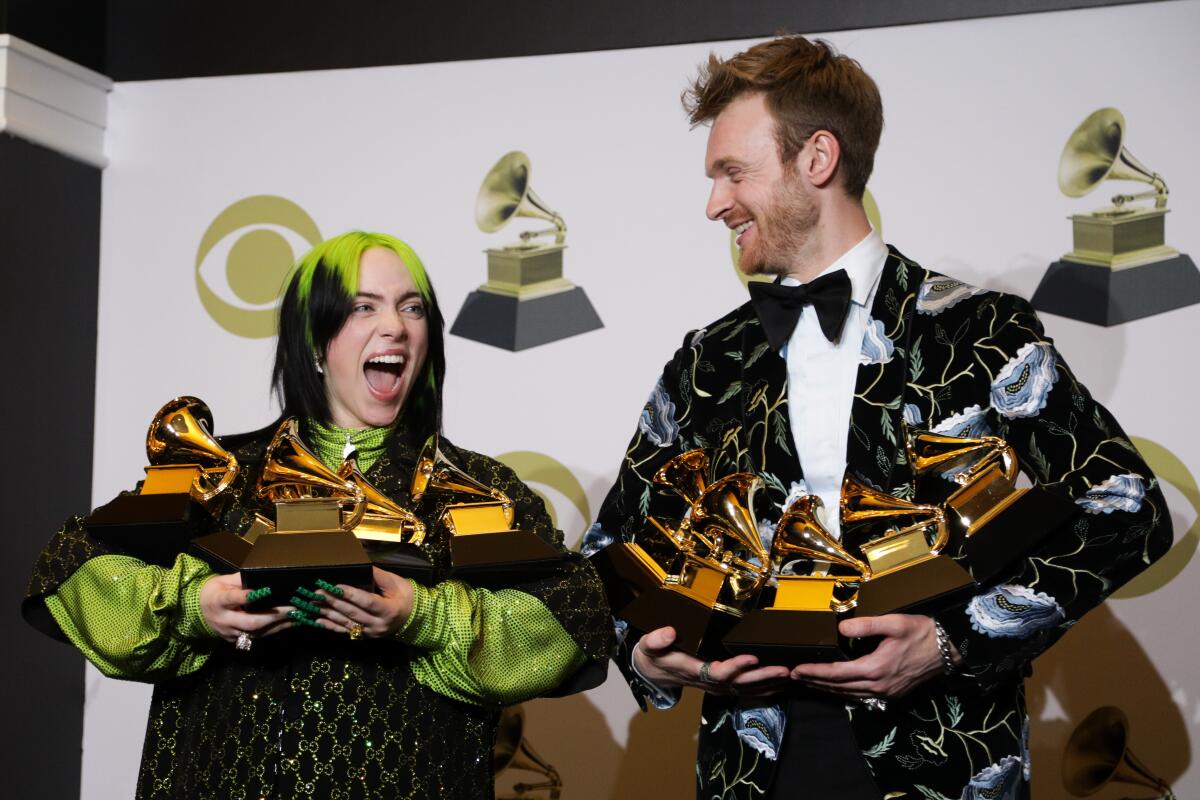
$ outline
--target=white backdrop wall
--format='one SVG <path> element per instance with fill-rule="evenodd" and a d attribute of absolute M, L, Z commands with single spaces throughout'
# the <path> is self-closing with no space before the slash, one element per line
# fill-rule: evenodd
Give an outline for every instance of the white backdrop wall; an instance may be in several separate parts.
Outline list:
<path fill-rule="evenodd" d="M 727 231 L 705 219 L 704 130 L 688 131 L 677 97 L 709 50 L 732 55 L 749 41 L 610 52 L 306 73 L 116 84 L 111 96 L 104 186 L 93 500 L 101 504 L 141 475 L 145 425 L 165 399 L 186 392 L 206 399 L 221 433 L 261 427 L 277 413 L 267 392 L 273 340 L 242 338 L 218 326 L 198 300 L 194 268 L 201 236 L 221 211 L 244 197 L 276 194 L 301 206 L 326 237 L 355 227 L 393 232 L 412 243 L 428 265 L 449 321 L 485 275 L 483 249 L 511 241 L 516 231 L 481 234 L 471 216 L 480 181 L 499 155 L 516 148 L 530 154 L 536 191 L 568 220 L 567 276 L 587 290 L 606 327 L 517 354 L 448 336 L 446 433 L 483 453 L 535 450 L 564 463 L 583 485 L 593 514 L 611 481 L 648 389 L 684 334 L 742 302 L 745 294 L 730 263 Z M 860 61 L 881 86 L 887 122 L 870 188 L 880 207 L 885 238 L 924 265 L 971 282 L 1030 296 L 1047 265 L 1071 248 L 1068 215 L 1100 207 L 1115 189 L 1070 201 L 1054 185 L 1060 149 L 1073 128 L 1094 109 L 1112 105 L 1125 112 L 1130 148 L 1171 184 L 1168 243 L 1200 259 L 1200 166 L 1193 145 L 1200 122 L 1195 80 L 1200 73 L 1200 2 L 1186 1 L 839 33 L 826 37 Z M 1175 781 L 1179 796 L 1200 795 L 1200 771 L 1190 763 L 1200 728 L 1200 669 L 1187 618 L 1200 601 L 1194 552 L 1197 493 L 1186 477 L 1200 466 L 1200 439 L 1188 416 L 1198 389 L 1193 344 L 1200 329 L 1200 306 L 1106 329 L 1047 315 L 1043 322 L 1076 372 L 1134 435 L 1164 445 L 1182 464 L 1166 487 L 1178 540 L 1171 564 L 1155 570 L 1137 597 L 1109 600 L 1037 664 L 1033 688 L 1036 784 L 1042 797 L 1061 795 L 1057 762 L 1065 736 L 1093 707 L 1113 703 L 1127 710 L 1143 760 Z M 650 796 L 650 773 L 658 796 L 689 796 L 695 697 L 670 714 L 639 715 L 618 678 L 582 697 L 529 704 L 529 734 L 538 750 L 561 769 L 570 799 Z M 88 667 L 82 798 L 96 800 L 133 796 L 149 688 L 105 679 Z M 548 490 L 569 541 L 577 542 L 588 521 L 560 493 Z M 213 290 L 242 305 L 222 283 L 227 242 L 213 249 L 200 269 Z"/>

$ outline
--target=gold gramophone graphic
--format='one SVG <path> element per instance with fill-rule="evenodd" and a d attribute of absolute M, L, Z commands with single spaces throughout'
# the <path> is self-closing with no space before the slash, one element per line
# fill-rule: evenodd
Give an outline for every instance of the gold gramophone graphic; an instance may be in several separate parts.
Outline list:
<path fill-rule="evenodd" d="M 1073 796 L 1084 797 L 1093 795 L 1110 782 L 1131 784 L 1151 789 L 1156 793 L 1154 800 L 1175 800 L 1175 795 L 1167 782 L 1150 771 L 1133 753 L 1128 744 L 1129 726 L 1125 713 L 1113 706 L 1105 706 L 1095 710 L 1081 722 L 1072 734 L 1063 753 L 1062 766 L 1063 785 Z"/>
<path fill-rule="evenodd" d="M 450 331 L 456 335 L 515 352 L 604 327 L 583 289 L 563 277 L 566 226 L 562 217 L 548 206 L 532 189 L 530 160 L 526 154 L 513 150 L 502 157 L 486 175 L 476 199 L 475 219 L 479 228 L 488 233 L 496 232 L 518 216 L 551 222 L 554 227 L 545 230 L 521 232 L 519 242 L 487 250 L 488 281 L 468 296 Z M 540 240 L 549 235 L 555 236 L 552 244 Z"/>
<path fill-rule="evenodd" d="M 748 613 L 724 638 L 725 647 L 733 654 L 751 653 L 759 657 L 759 664 L 792 664 L 848 659 L 849 643 L 838 632 L 839 615 L 852 611 L 856 604 L 858 587 L 872 576 L 872 566 L 847 552 L 820 521 L 822 502 L 818 496 L 805 495 L 792 502 L 777 524 L 771 547 L 770 562 L 776 584 L 774 596 L 769 604 Z M 795 575 L 781 572 L 785 566 L 798 560 L 829 565 L 827 574 Z"/>
<path fill-rule="evenodd" d="M 367 494 L 358 483 L 327 468 L 300 438 L 296 418 L 289 418 L 280 425 L 266 451 L 256 490 L 258 497 L 275 506 L 274 524 L 259 514 L 249 534 L 243 538 L 225 531 L 193 541 L 193 553 L 211 563 L 225 563 L 241 572 L 243 586 L 253 589 L 270 586 L 273 598 L 287 597 L 299 586 L 313 586 L 319 580 L 365 587 L 373 587 L 372 560 L 353 531 L 363 520 L 368 508 Z"/>
<path fill-rule="evenodd" d="M 537 783 L 519 782 L 513 785 L 511 794 L 498 793 L 496 800 L 533 800 L 542 796 L 547 800 L 560 800 L 563 783 L 556 769 L 537 753 L 524 735 L 525 719 L 523 706 L 517 705 L 504 708 L 498 726 L 492 757 L 492 773 L 494 778 L 509 769 L 530 771 L 543 776 L 544 780 Z M 535 791 L 540 793 L 535 795 L 527 794 Z M 539 794 L 544 790 L 546 795 Z"/>
<path fill-rule="evenodd" d="M 457 574 L 479 574 L 539 572 L 557 565 L 563 554 L 532 532 L 512 528 L 515 516 L 513 501 L 500 490 L 486 486 L 455 465 L 440 449 L 438 436 L 434 433 L 426 442 L 418 459 L 411 486 L 411 496 L 414 503 L 420 502 L 428 492 L 470 498 L 470 502 L 453 503 L 445 508 L 442 519 L 450 533 L 451 560 Z"/>
<path fill-rule="evenodd" d="M 919 496 L 929 499 L 928 489 L 941 490 L 941 502 L 953 531 L 961 540 L 971 572 L 977 582 L 985 582 L 1033 547 L 1075 511 L 1075 504 L 1068 498 L 1036 488 L 1016 488 L 1019 465 L 1014 449 L 1003 439 L 993 436 L 974 438 L 956 437 L 922 431 L 906 430 L 906 445 L 909 459 L 914 471 Z M 943 487 L 951 487 L 948 495 Z"/>
<path fill-rule="evenodd" d="M 136 494 L 124 495 L 99 508 L 83 521 L 93 535 L 120 550 L 150 563 L 170 565 L 196 534 L 213 524 L 214 518 L 239 472 L 238 460 L 212 437 L 212 414 L 204 402 L 192 396 L 182 396 L 170 400 L 158 411 L 149 427 L 146 440 L 147 460 L 146 477 Z"/>
<path fill-rule="evenodd" d="M 1031 301 L 1040 310 L 1091 323 L 1111 326 L 1200 302 L 1200 274 L 1190 258 L 1165 244 L 1165 220 L 1168 192 L 1166 181 L 1135 158 L 1125 145 L 1126 120 L 1119 110 L 1105 107 L 1090 114 L 1070 136 L 1060 157 L 1058 181 L 1061 191 L 1070 198 L 1082 197 L 1108 180 L 1148 182 L 1152 188 L 1137 194 L 1115 194 L 1111 206 L 1088 213 L 1072 215 L 1074 249 L 1049 267 Z M 1137 205 L 1137 201 L 1153 199 L 1153 205 Z"/>
<path fill-rule="evenodd" d="M 862 552 L 870 569 L 858 591 L 854 610 L 856 615 L 873 616 L 918 608 L 971 590 L 976 586 L 970 574 L 943 551 L 950 542 L 950 529 L 945 512 L 940 506 L 912 502 L 875 489 L 847 476 L 843 480 L 840 503 L 842 542 L 851 537 L 864 541 L 856 548 Z"/>
<path fill-rule="evenodd" d="M 685 514 L 676 526 L 651 517 L 646 532 L 635 542 L 615 542 L 591 557 L 604 582 L 614 614 L 644 632 L 669 625 L 677 631 L 674 646 L 684 651 L 724 656 L 721 639 L 737 623 L 770 576 L 769 556 L 758 535 L 753 508 L 755 495 L 762 486 L 762 479 L 748 473 L 735 473 L 707 484 L 708 459 L 702 450 L 690 450 L 671 459 L 655 474 L 655 483 L 679 495 L 687 504 Z"/>

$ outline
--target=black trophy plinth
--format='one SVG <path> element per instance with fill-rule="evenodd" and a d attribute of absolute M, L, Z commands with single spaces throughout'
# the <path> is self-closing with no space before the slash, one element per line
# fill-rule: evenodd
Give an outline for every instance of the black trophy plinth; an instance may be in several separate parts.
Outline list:
<path fill-rule="evenodd" d="M 318 579 L 334 584 L 343 584 L 369 590 L 373 588 L 372 560 L 354 535 L 346 531 L 262 534 L 258 537 L 240 567 L 243 586 L 250 589 L 271 587 L 270 604 L 278 604 L 291 597 L 299 586 L 313 590 Z"/>
<path fill-rule="evenodd" d="M 1032 298 L 1032 304 L 1037 310 L 1103 326 L 1111 326 L 1200 303 L 1200 274 L 1191 258 L 1184 253 L 1171 258 L 1143 265 L 1120 268 L 1086 264 L 1064 259 L 1051 264 Z"/>
<path fill-rule="evenodd" d="M 532 578 L 554 571 L 563 561 L 563 553 L 532 532 L 517 530 L 462 534 L 455 534 L 450 537 L 450 547 L 453 575 L 475 582 L 510 581 Z"/>
<path fill-rule="evenodd" d="M 1072 500 L 1056 493 L 1034 488 L 1020 491 L 1005 503 L 974 525 L 974 530 L 968 533 L 969 527 L 964 519 L 955 512 L 952 499 L 947 504 L 948 516 L 951 526 L 962 539 L 966 563 L 974 579 L 982 585 L 1031 551 L 1079 509 Z"/>
<path fill-rule="evenodd" d="M 773 665 L 794 666 L 798 664 L 846 660 L 850 658 L 848 640 L 838 633 L 839 616 L 831 610 L 803 610 L 764 608 L 750 612 L 732 628 L 722 641 L 725 647 L 732 655 L 751 654 L 757 656 L 759 665 Z"/>
<path fill-rule="evenodd" d="M 577 286 L 566 290 L 526 299 L 481 290 L 471 291 L 451 328 L 451 334 L 511 351 L 519 351 L 601 328 L 603 324 L 583 289 Z"/>
<path fill-rule="evenodd" d="M 157 494 L 122 495 L 96 510 L 82 521 L 89 534 L 118 552 L 135 557 L 147 563 L 168 567 L 173 565 L 178 555 L 186 550 L 190 541 L 199 534 L 211 529 L 214 524 L 213 516 L 187 493 L 163 493 Z"/>
<path fill-rule="evenodd" d="M 857 604 L 850 614 L 856 617 L 928 611 L 951 605 L 973 593 L 977 586 L 969 573 L 949 556 L 938 554 L 896 569 L 876 574 L 861 584 L 857 594 Z"/>

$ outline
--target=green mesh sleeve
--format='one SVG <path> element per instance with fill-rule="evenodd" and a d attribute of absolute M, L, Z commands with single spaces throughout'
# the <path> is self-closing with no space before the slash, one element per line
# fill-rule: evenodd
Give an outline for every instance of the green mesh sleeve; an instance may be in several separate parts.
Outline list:
<path fill-rule="evenodd" d="M 417 680 L 436 692 L 460 701 L 480 705 L 509 705 L 541 695 L 559 685 L 586 661 L 584 654 L 546 606 L 533 596 L 510 588 L 493 592 L 450 580 L 428 589 L 415 583 L 412 611 L 397 636 L 405 643 L 424 651 L 413 659 L 412 670 Z"/>
<path fill-rule="evenodd" d="M 204 562 L 182 553 L 171 568 L 150 565 L 129 556 L 105 555 L 88 560 L 52 594 L 46 597 L 46 605 L 67 638 L 106 676 L 131 680 L 154 681 L 193 673 L 204 664 L 218 641 L 207 627 L 200 609 L 199 595 L 202 585 L 214 573 Z"/>

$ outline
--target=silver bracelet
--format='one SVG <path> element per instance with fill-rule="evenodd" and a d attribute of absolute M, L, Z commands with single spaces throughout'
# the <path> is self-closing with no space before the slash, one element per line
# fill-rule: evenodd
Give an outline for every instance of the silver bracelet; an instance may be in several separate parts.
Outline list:
<path fill-rule="evenodd" d="M 941 657 L 944 674 L 948 676 L 956 673 L 957 669 L 952 658 L 950 638 L 941 624 L 935 619 L 933 621 L 935 632 L 935 637 L 938 650 Z"/>

